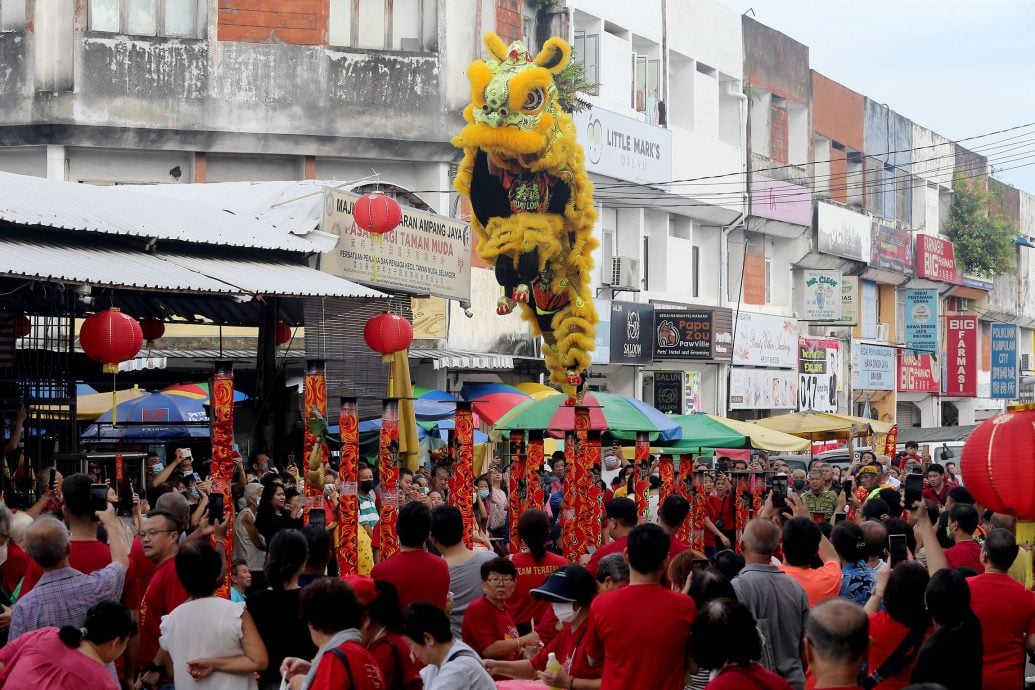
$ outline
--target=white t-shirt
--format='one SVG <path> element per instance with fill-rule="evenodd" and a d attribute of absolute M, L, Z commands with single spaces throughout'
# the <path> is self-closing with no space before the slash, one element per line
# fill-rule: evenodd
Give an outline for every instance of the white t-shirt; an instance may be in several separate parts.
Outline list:
<path fill-rule="evenodd" d="M 458 640 L 454 639 L 453 645 L 442 665 L 437 667 L 431 664 L 419 671 L 426 690 L 496 690 L 496 685 L 486 670 L 477 654 L 469 646 Z"/>
<path fill-rule="evenodd" d="M 196 682 L 188 671 L 187 662 L 199 659 L 238 656 L 243 654 L 242 640 L 243 636 L 242 619 L 245 609 L 244 602 L 233 602 L 217 597 L 207 597 L 200 599 L 186 601 L 161 619 L 159 646 L 172 656 L 176 690 L 257 690 L 257 684 L 254 674 L 239 674 L 215 672 L 205 679 Z"/>

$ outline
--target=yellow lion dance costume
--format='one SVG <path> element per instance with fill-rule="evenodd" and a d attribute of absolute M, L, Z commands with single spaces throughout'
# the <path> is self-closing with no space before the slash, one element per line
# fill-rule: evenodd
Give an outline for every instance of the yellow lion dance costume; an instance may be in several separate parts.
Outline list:
<path fill-rule="evenodd" d="M 465 151 L 455 182 L 456 189 L 470 200 L 473 212 L 471 222 L 479 240 L 478 255 L 495 269 L 496 279 L 503 289 L 496 313 L 507 314 L 518 304 L 530 325 L 534 336 L 544 336 L 544 357 L 553 383 L 562 384 L 571 405 L 582 400 L 598 319 L 590 290 L 591 252 L 600 244 L 592 234 L 596 215 L 592 200 L 593 188 L 584 166 L 584 156 L 571 115 L 559 107 L 554 76 L 568 66 L 572 48 L 560 38 L 550 38 L 533 60 L 520 40 L 507 47 L 495 33 L 488 33 L 483 40 L 493 60 L 472 62 L 467 73 L 471 86 L 472 103 L 462 113 L 467 124 L 451 143 Z"/>

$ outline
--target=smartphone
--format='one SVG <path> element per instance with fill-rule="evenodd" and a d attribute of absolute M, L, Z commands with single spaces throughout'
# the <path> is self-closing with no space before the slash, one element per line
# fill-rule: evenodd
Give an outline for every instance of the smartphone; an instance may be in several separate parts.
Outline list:
<path fill-rule="evenodd" d="M 905 508 L 912 511 L 916 503 L 922 501 L 923 483 L 924 479 L 923 475 L 915 474 L 908 474 L 905 479 Z"/>
<path fill-rule="evenodd" d="M 899 562 L 904 561 L 907 557 L 907 544 L 906 535 L 902 534 L 892 534 L 888 536 L 890 564 L 893 566 Z"/>
<path fill-rule="evenodd" d="M 788 489 L 787 474 L 779 474 L 773 477 L 772 494 L 772 501 L 774 508 L 782 508 L 786 507 L 786 498 Z"/>
<path fill-rule="evenodd" d="M 694 558 L 692 561 L 692 572 L 697 572 L 705 570 L 710 566 L 710 561 L 706 558 L 702 559 L 698 558 Z"/>
<path fill-rule="evenodd" d="M 94 520 L 99 520 L 95 513 L 106 511 L 108 506 L 108 486 L 105 484 L 92 484 L 90 491 L 90 502 L 91 518 Z"/>
<path fill-rule="evenodd" d="M 56 485 L 56 476 L 57 472 L 56 467 L 52 467 L 54 468 L 50 468 L 50 473 L 48 482 L 48 486 L 51 493 L 53 493 L 55 489 Z"/>
<path fill-rule="evenodd" d="M 727 462 L 723 461 L 716 461 L 715 466 L 716 471 L 725 474 L 729 474 L 729 466 Z"/>
<path fill-rule="evenodd" d="M 326 513 L 324 509 L 320 508 L 314 508 L 309 511 L 309 524 L 325 528 L 326 526 Z"/>
<path fill-rule="evenodd" d="M 208 512 L 208 519 L 210 524 L 214 524 L 223 520 L 224 512 L 224 493 L 213 493 L 209 495 L 207 510 Z"/>
<path fill-rule="evenodd" d="M 846 496 L 850 496 L 852 492 L 853 479 L 849 477 L 841 480 L 841 486 Z"/>

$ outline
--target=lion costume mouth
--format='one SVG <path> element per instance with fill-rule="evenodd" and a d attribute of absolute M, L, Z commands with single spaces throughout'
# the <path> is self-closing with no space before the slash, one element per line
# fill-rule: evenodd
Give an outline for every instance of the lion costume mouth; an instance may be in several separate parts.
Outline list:
<path fill-rule="evenodd" d="M 539 131 L 519 129 L 515 126 L 506 126 L 495 128 L 483 123 L 467 124 L 451 142 L 459 148 L 478 148 L 511 157 L 541 153 L 547 148 L 548 140 L 547 136 Z M 543 131 L 549 131 L 553 125 L 553 117 L 544 114 L 540 127 Z"/>

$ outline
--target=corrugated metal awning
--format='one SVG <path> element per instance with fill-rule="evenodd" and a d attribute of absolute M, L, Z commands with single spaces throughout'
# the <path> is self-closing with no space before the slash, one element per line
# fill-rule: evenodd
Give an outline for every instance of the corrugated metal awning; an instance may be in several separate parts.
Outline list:
<path fill-rule="evenodd" d="M 408 352 L 411 358 L 431 360 L 435 369 L 513 369 L 515 360 L 534 359 L 526 357 L 511 355 L 483 353 L 477 353 L 445 349 L 412 349 Z"/>
<path fill-rule="evenodd" d="M 385 297 L 383 293 L 305 266 L 281 261 L 199 257 L 183 254 L 152 254 L 130 248 L 66 242 L 61 243 L 0 237 L 0 275 L 13 277 L 114 288 L 129 288 L 182 293 L 236 295 L 244 296 L 259 295 L 294 297 Z"/>

